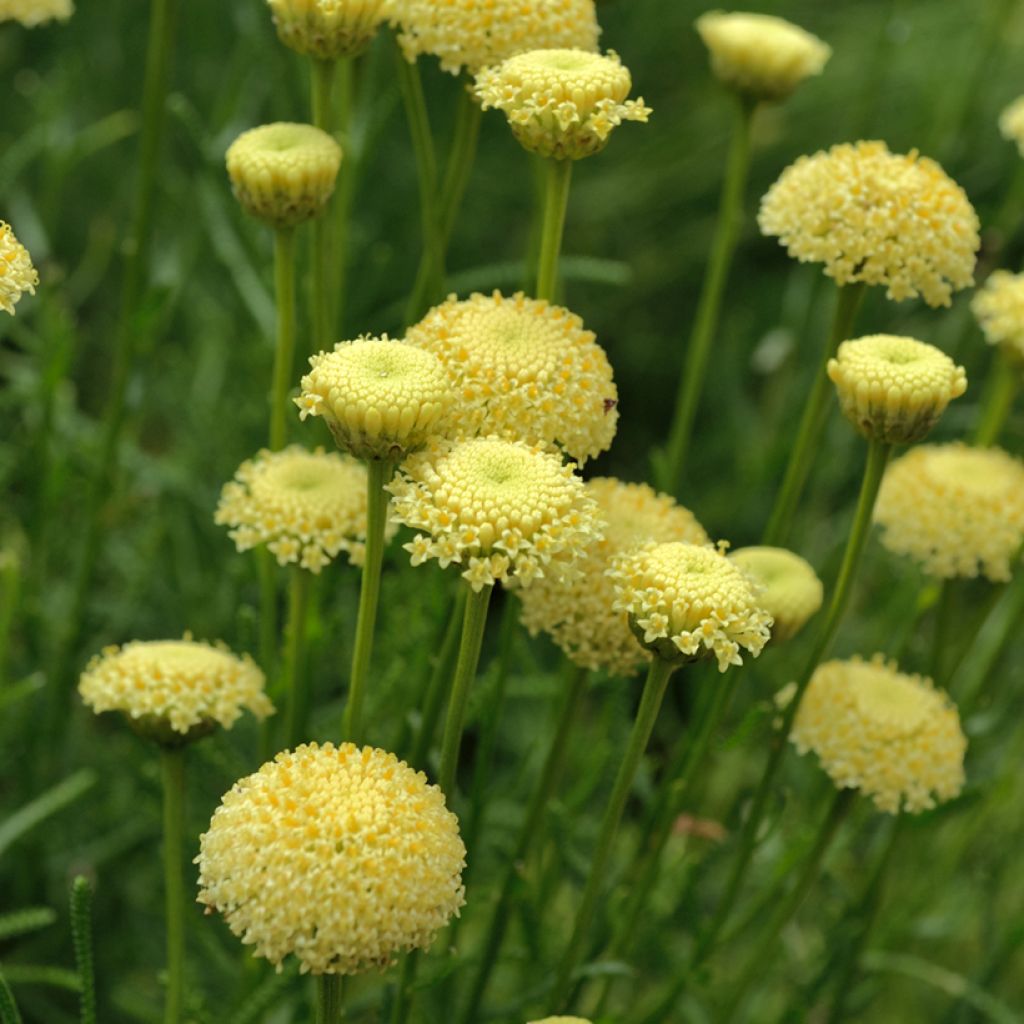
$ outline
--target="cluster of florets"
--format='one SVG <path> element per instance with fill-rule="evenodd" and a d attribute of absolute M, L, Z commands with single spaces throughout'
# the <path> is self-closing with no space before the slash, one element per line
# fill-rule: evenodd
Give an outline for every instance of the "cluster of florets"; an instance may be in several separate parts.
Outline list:
<path fill-rule="evenodd" d="M 1024 362 L 1024 274 L 1016 274 L 1003 270 L 993 272 L 972 299 L 971 308 L 988 343 L 999 346 L 1018 362 Z"/>
<path fill-rule="evenodd" d="M 773 619 L 771 639 L 773 643 L 782 642 L 792 638 L 821 607 L 823 600 L 823 585 L 813 568 L 805 559 L 786 549 L 766 546 L 756 546 L 734 550 L 727 556 L 760 586 L 757 596 L 758 602 Z"/>
<path fill-rule="evenodd" d="M 950 305 L 952 291 L 972 285 L 976 254 L 980 244 L 978 218 L 965 193 L 935 162 L 912 151 L 907 156 L 892 154 L 884 143 L 876 141 L 837 145 L 826 151 L 803 157 L 787 168 L 762 199 L 758 220 L 762 233 L 777 237 L 792 256 L 803 262 L 824 263 L 824 272 L 842 286 L 856 282 L 885 286 L 888 298 L 899 300 L 920 296 L 931 306 Z"/>
<path fill-rule="evenodd" d="M 73 0 L 0 0 L 0 23 L 10 20 L 17 21 L 25 27 L 32 28 L 51 20 L 67 20 L 74 12 Z"/>
<path fill-rule="evenodd" d="M 578 316 L 563 308 L 517 293 L 508 298 L 495 291 L 491 296 L 476 294 L 461 302 L 454 296 L 430 311 L 422 321 L 407 331 L 406 342 L 434 353 L 443 363 L 457 398 L 450 420 L 452 431 L 462 436 L 495 435 L 546 446 L 558 446 L 579 464 L 609 448 L 618 421 L 617 393 L 607 356 Z"/>
<path fill-rule="evenodd" d="M 461 874 L 466 856 L 455 815 L 447 809 L 442 791 L 391 753 L 347 743 L 338 746 L 308 744 L 281 754 L 226 792 L 199 844 L 199 902 L 222 913 L 231 931 L 278 967 L 286 956 L 295 955 L 303 972 L 344 975 L 388 965 L 400 951 L 425 947 L 465 902 Z"/>
<path fill-rule="evenodd" d="M 34 294 L 39 279 L 28 252 L 18 240 L 7 223 L 0 221 L 0 308 L 11 315 L 15 315 L 15 306 L 25 292 Z"/>
<path fill-rule="evenodd" d="M 386 16 L 386 0 L 267 0 L 271 9 L 278 36 L 285 45 L 299 53 L 327 61 L 355 56 L 362 52 L 373 39 Z"/>

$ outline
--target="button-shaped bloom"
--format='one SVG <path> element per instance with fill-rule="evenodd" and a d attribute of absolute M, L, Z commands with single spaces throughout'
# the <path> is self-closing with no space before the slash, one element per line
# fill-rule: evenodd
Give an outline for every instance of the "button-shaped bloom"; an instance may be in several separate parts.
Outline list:
<path fill-rule="evenodd" d="M 735 550 L 727 556 L 759 585 L 758 602 L 773 619 L 771 639 L 773 643 L 783 642 L 795 636 L 821 607 L 823 600 L 823 585 L 811 565 L 804 559 L 790 550 L 767 546 L 754 546 Z"/>

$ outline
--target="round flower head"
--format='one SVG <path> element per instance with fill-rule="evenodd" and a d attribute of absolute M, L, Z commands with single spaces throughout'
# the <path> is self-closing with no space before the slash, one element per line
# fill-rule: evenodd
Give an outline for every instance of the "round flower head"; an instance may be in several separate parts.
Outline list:
<path fill-rule="evenodd" d="M 10 20 L 18 21 L 25 27 L 32 28 L 51 20 L 67 20 L 74 11 L 72 0 L 0 0 L 0 23 Z"/>
<path fill-rule="evenodd" d="M 886 335 L 873 335 L 843 342 L 827 367 L 828 375 L 836 387 L 842 412 L 866 438 L 893 444 L 910 444 L 921 440 L 928 434 L 952 399 L 962 396 L 968 387 L 965 371 L 937 348 L 909 337 Z"/>
<path fill-rule="evenodd" d="M 781 18 L 762 14 L 710 11 L 700 16 L 694 25 L 710 53 L 713 73 L 728 87 L 754 100 L 775 101 L 787 98 L 805 78 L 821 73 L 832 52 L 830 47 L 812 34 Z"/>
<path fill-rule="evenodd" d="M 1014 274 L 1004 270 L 997 270 L 990 275 L 983 286 L 975 294 L 971 303 L 971 308 L 988 343 L 999 346 L 1017 362 L 1024 363 L 1024 274 Z"/>
<path fill-rule="evenodd" d="M 1009 104 L 1000 114 L 998 124 L 1000 133 L 1006 140 L 1015 142 L 1022 157 L 1024 157 L 1024 96 L 1020 96 Z"/>
<path fill-rule="evenodd" d="M 245 708 L 261 719 L 274 712 L 273 706 L 264 692 L 264 675 L 248 656 L 237 657 L 226 646 L 194 641 L 187 635 L 183 641 L 134 641 L 121 646 L 109 646 L 91 661 L 79 681 L 79 692 L 84 702 L 97 714 L 108 711 L 123 711 L 137 732 L 166 744 L 185 742 L 206 734 L 218 725 L 229 729 Z"/>
<path fill-rule="evenodd" d="M 489 437 L 457 442 L 439 442 L 404 461 L 389 488 L 395 499 L 393 520 L 421 532 L 405 547 L 411 553 L 413 566 L 435 558 L 443 568 L 454 562 L 464 566 L 463 576 L 476 591 L 501 581 L 527 586 L 537 577 L 571 572 L 573 562 L 597 533 L 594 500 L 586 494 L 582 481 L 560 457 L 520 442 Z"/>
<path fill-rule="evenodd" d="M 316 574 L 342 550 L 354 565 L 363 564 L 367 508 L 367 476 L 364 464 L 348 456 L 316 449 L 313 453 L 295 445 L 278 452 L 261 451 L 256 457 L 243 463 L 223 489 L 215 515 L 215 523 L 231 527 L 230 534 L 240 552 L 264 544 L 282 566 L 293 562 Z"/>
<path fill-rule="evenodd" d="M 797 712 L 790 738 L 801 754 L 813 751 L 837 787 L 858 789 L 873 800 L 880 811 L 895 814 L 901 810 L 917 813 L 957 796 L 964 783 L 963 763 L 966 745 L 957 710 L 945 693 L 935 690 L 930 679 L 900 673 L 879 654 L 870 663 L 857 659 L 822 663 L 812 678 Z M 787 699 L 785 690 L 779 695 L 783 702 Z"/>
<path fill-rule="evenodd" d="M 795 636 L 821 607 L 823 600 L 823 585 L 811 566 L 806 560 L 786 549 L 764 546 L 755 546 L 738 549 L 729 555 L 730 560 L 737 565 L 761 587 L 757 596 L 758 602 L 773 619 L 771 639 L 773 643 L 782 642 Z"/>
<path fill-rule="evenodd" d="M 341 149 L 331 136 L 313 125 L 281 122 L 259 127 L 246 131 L 233 142 L 226 154 L 227 169 L 236 198 L 247 213 L 277 228 L 293 226 L 318 214 L 333 192 L 342 157 Z"/>
<path fill-rule="evenodd" d="M 916 447 L 889 466 L 883 479 L 875 509 L 875 518 L 884 528 L 882 542 L 889 551 L 915 559 L 929 575 L 944 578 L 985 576 L 992 581 L 1009 581 L 1012 563 L 1024 540 L 1024 463 L 997 448 L 972 448 L 960 443 Z"/>
<path fill-rule="evenodd" d="M 15 306 L 25 291 L 33 295 L 39 279 L 28 252 L 17 239 L 7 223 L 0 221 L 0 308 L 11 315 L 15 315 Z"/>
<path fill-rule="evenodd" d="M 533 635 L 544 630 L 575 664 L 591 670 L 604 670 L 615 676 L 626 678 L 634 674 L 652 655 L 638 644 L 630 628 L 628 615 L 616 606 L 615 585 L 606 572 L 612 561 L 648 542 L 684 541 L 695 544 L 707 544 L 708 536 L 690 511 L 644 484 L 625 483 L 611 478 L 594 478 L 585 484 L 586 491 L 597 503 L 597 526 L 602 536 L 591 543 L 576 563 L 579 573 L 563 579 L 544 577 L 520 592 L 523 622 Z"/>
<path fill-rule="evenodd" d="M 407 59 L 412 62 L 421 54 L 437 55 L 444 70 L 457 75 L 463 68 L 473 73 L 528 50 L 560 47 L 590 51 L 597 51 L 599 33 L 594 0 L 487 0 L 486 4 L 478 0 L 391 0 L 391 20 L 399 29 L 398 40 Z"/>
<path fill-rule="evenodd" d="M 495 108 L 504 112 L 515 136 L 524 147 L 545 157 L 576 160 L 599 152 L 606 144 L 613 129 L 624 121 L 647 121 L 651 111 L 641 100 L 626 100 L 632 85 L 630 73 L 612 50 L 605 55 L 566 49 L 547 49 L 526 52 L 480 72 L 476 77 L 475 93 L 484 109 Z"/>
<path fill-rule="evenodd" d="M 438 355 L 460 400 L 453 410 L 453 429 L 460 435 L 492 434 L 545 446 L 557 445 L 580 464 L 610 447 L 617 425 L 617 393 L 607 356 L 579 318 L 567 310 L 517 293 L 508 299 L 496 291 L 490 296 L 475 294 L 463 302 L 452 296 L 407 332 L 406 341 Z"/>
<path fill-rule="evenodd" d="M 616 585 L 616 607 L 629 615 L 630 625 L 639 641 L 662 659 L 679 663 L 714 656 L 720 672 L 742 663 L 741 648 L 756 657 L 769 639 L 772 617 L 760 606 L 754 583 L 715 546 L 671 542 L 649 544 L 614 560 L 608 571 Z"/>
<path fill-rule="evenodd" d="M 373 39 L 385 17 L 385 0 L 268 0 L 278 36 L 285 45 L 299 53 L 328 61 L 355 56 L 362 52 Z"/>
<path fill-rule="evenodd" d="M 802 157 L 786 169 L 762 199 L 758 220 L 762 234 L 776 236 L 791 256 L 803 262 L 823 262 L 825 273 L 841 285 L 857 282 L 885 286 L 887 296 L 896 301 L 920 295 L 929 306 L 949 306 L 952 291 L 972 285 L 976 253 L 980 244 L 978 218 L 964 191 L 933 161 L 913 151 L 905 156 L 890 153 L 882 141 L 837 145 L 828 151 Z"/>
<path fill-rule="evenodd" d="M 538 1021 L 530 1022 L 528 1024 L 592 1024 L 588 1019 L 572 1016 L 551 1016 Z"/>
<path fill-rule="evenodd" d="M 429 439 L 446 431 L 446 419 L 455 397 L 442 364 L 436 355 L 384 335 L 378 338 L 367 336 L 337 344 L 332 352 L 322 352 L 310 358 L 311 370 L 301 380 L 301 395 L 295 399 L 302 420 L 311 415 L 323 417 L 339 447 L 362 459 L 398 460 L 424 446 Z"/>
<path fill-rule="evenodd" d="M 345 975 L 388 965 L 400 951 L 429 947 L 434 936 L 465 903 L 461 874 L 466 855 L 455 815 L 447 809 L 442 791 L 393 755 L 375 748 L 312 743 L 282 754 L 233 786 L 214 813 L 208 831 L 200 837 L 198 901 L 220 912 L 233 933 L 278 967 L 288 954 L 296 955 L 302 972 Z"/>

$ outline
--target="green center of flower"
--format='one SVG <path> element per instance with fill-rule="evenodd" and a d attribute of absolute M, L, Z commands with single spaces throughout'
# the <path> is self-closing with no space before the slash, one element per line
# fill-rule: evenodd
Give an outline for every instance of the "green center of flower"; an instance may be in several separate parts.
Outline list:
<path fill-rule="evenodd" d="M 915 731 L 928 715 L 930 692 L 910 681 L 879 674 L 866 665 L 864 671 L 857 674 L 861 677 L 853 679 L 853 692 L 859 709 L 865 717 L 901 735 L 906 735 Z"/>

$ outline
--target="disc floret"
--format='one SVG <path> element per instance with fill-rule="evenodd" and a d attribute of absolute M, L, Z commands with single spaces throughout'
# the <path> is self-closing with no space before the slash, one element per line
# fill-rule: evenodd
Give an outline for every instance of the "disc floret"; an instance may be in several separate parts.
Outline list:
<path fill-rule="evenodd" d="M 759 603 L 773 619 L 771 639 L 773 643 L 783 642 L 795 636 L 821 607 L 824 593 L 822 583 L 812 567 L 806 560 L 790 550 L 767 546 L 754 546 L 735 550 L 728 555 L 729 559 L 751 577 L 760 588 L 757 595 Z"/>

